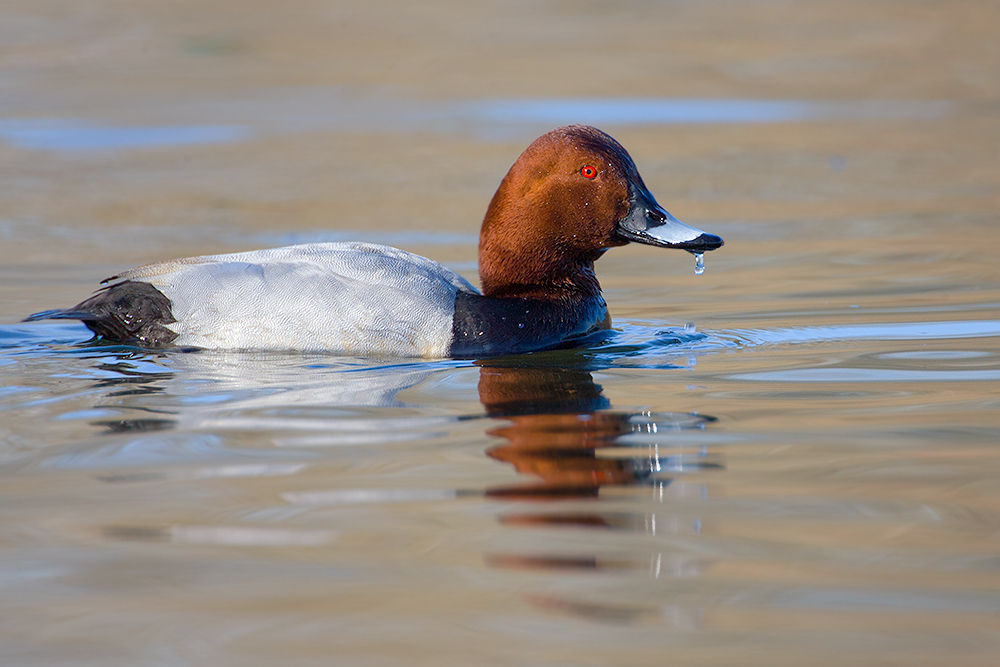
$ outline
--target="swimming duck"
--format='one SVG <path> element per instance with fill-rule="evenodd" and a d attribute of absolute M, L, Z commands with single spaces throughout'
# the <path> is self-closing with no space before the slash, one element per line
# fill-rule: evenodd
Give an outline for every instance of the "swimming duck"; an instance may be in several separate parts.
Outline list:
<path fill-rule="evenodd" d="M 627 151 L 608 134 L 589 126 L 575 125 L 554 129 L 534 141 L 511 166 L 490 203 L 482 225 L 478 255 L 481 292 L 456 273 L 427 258 L 390 247 L 366 243 L 318 243 L 247 252 L 178 259 L 130 269 L 102 282 L 105 287 L 73 308 L 38 312 L 25 320 L 77 319 L 105 340 L 150 348 L 177 346 L 217 349 L 249 349 L 321 351 L 362 356 L 459 357 L 519 353 L 562 346 L 611 326 L 593 264 L 607 249 L 633 242 L 700 253 L 722 247 L 722 239 L 679 222 L 654 200 Z"/>

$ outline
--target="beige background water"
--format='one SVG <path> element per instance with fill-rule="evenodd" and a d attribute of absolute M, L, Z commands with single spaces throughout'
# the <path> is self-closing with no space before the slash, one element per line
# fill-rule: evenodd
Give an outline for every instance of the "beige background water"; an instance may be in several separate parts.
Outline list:
<path fill-rule="evenodd" d="M 1000 39 L 1000 5 L 994 2 L 239 2 L 32 2 L 0 6 L 0 324 L 17 351 L 3 357 L 0 495 L 0 662 L 15 665 L 348 664 L 774 664 L 994 665 L 1000 652 L 1000 474 L 997 334 L 936 333 L 908 339 L 884 335 L 886 324 L 997 322 L 1000 299 Z M 479 367 L 407 367 L 349 375 L 331 360 L 237 355 L 124 356 L 37 344 L 37 337 L 74 335 L 15 324 L 29 312 L 72 304 L 120 268 L 178 256 L 249 249 L 341 232 L 371 235 L 443 261 L 475 279 L 475 234 L 492 192 L 510 164 L 545 123 L 492 124 L 454 113 L 470 102 L 571 98 L 697 98 L 949 104 L 940 115 L 770 123 L 606 125 L 634 157 L 649 187 L 672 214 L 727 239 L 696 277 L 689 255 L 628 247 L 611 253 L 597 266 L 613 316 L 649 339 L 658 328 L 692 322 L 733 346 L 662 359 L 687 368 L 679 372 L 620 360 L 571 380 L 597 383 L 616 409 L 709 414 L 720 420 L 656 443 L 698 461 L 698 451 L 723 466 L 678 472 L 670 486 L 603 487 L 600 499 L 543 503 L 481 497 L 531 478 L 483 454 L 499 444 L 500 419 L 447 420 L 481 413 Z M 238 128 L 240 140 L 116 150 L 31 148 L 29 132 L 46 120 L 86 128 L 205 126 Z M 535 515 L 596 516 L 617 530 L 523 526 Z M 139 415 L 172 422 L 163 432 L 112 432 L 96 423 Z M 382 499 L 363 504 L 331 493 L 360 490 Z M 822 334 L 823 327 L 863 327 L 865 335 Z M 397 398 L 396 405 L 367 405 L 378 391 Z M 854 373 L 852 381 L 823 381 L 829 371 Z"/>
<path fill-rule="evenodd" d="M 962 103 L 952 123 L 900 122 L 608 127 L 632 152 L 661 202 L 682 219 L 754 229 L 757 223 L 811 219 L 876 216 L 909 222 L 911 216 L 992 215 L 997 209 L 996 111 L 1000 53 L 992 37 L 1000 10 L 991 2 L 907 3 L 741 2 L 347 3 L 91 3 L 29 2 L 5 4 L 2 32 L 0 113 L 6 118 L 77 119 L 105 126 L 238 124 L 250 127 L 252 142 L 92 154 L 0 149 L 1 218 L 8 229 L 0 256 L 2 264 L 64 263 L 76 253 L 90 262 L 126 265 L 185 253 L 255 247 L 249 233 L 338 229 L 428 229 L 475 233 L 492 190 L 536 128 L 487 143 L 461 132 L 400 131 L 374 123 L 337 127 L 337 102 L 357 100 L 405 112 L 407 105 L 515 98 L 728 98 L 834 100 L 944 100 Z M 848 156 L 850 169 L 830 170 L 829 156 Z M 900 230 L 881 227 L 876 233 L 891 236 Z M 935 187 L 946 172 L 948 187 Z"/>

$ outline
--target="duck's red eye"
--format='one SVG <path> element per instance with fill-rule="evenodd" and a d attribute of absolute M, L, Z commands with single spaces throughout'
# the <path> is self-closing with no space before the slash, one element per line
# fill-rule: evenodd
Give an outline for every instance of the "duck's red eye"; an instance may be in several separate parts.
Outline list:
<path fill-rule="evenodd" d="M 594 166 L 590 165 L 586 165 L 581 168 L 580 173 L 582 176 L 588 179 L 594 179 L 598 174 L 598 170 Z"/>

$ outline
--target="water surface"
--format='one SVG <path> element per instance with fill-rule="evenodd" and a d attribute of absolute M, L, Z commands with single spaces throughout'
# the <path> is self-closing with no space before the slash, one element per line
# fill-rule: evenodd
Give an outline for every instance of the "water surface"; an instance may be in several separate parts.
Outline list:
<path fill-rule="evenodd" d="M 0 9 L 10 39 L 0 73 L 0 294 L 0 660 L 6 665 L 664 665 L 993 665 L 1000 650 L 1000 238 L 998 226 L 996 11 L 988 3 L 818 3 L 653 3 L 504 5 L 374 3 L 360 7 L 292 2 L 277 9 L 134 2 L 128 11 L 99 1 L 82 14 L 59 3 Z M 163 259 L 311 241 L 368 240 L 435 257 L 475 282 L 477 229 L 490 197 L 509 165 L 536 134 L 562 122 L 597 122 L 627 146 L 656 198 L 677 217 L 726 239 L 698 276 L 690 254 L 642 247 L 613 249 L 596 265 L 615 324 L 611 335 L 584 348 L 479 360 L 365 359 L 312 354 L 149 351 L 94 342 L 82 324 L 19 321 L 30 312 L 74 304 L 122 268 Z"/>

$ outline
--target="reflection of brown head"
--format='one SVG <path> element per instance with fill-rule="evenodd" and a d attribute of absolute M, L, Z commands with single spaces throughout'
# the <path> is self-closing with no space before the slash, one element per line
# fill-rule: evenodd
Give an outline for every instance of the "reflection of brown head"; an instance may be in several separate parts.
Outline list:
<path fill-rule="evenodd" d="M 512 464 L 519 473 L 534 475 L 541 478 L 541 483 L 511 488 L 487 490 L 488 495 L 560 496 L 583 497 L 596 495 L 601 486 L 627 484 L 636 480 L 631 459 L 597 458 L 595 448 L 612 446 L 617 437 L 629 431 L 628 415 L 615 413 L 598 413 L 589 415 L 559 414 L 521 415 L 510 418 L 510 424 L 489 430 L 489 434 L 506 438 L 508 443 L 491 449 L 486 453 L 492 458 Z"/>
<path fill-rule="evenodd" d="M 484 366 L 480 370 L 479 397 L 490 416 L 507 418 L 509 422 L 489 430 L 489 434 L 504 438 L 509 442 L 486 452 L 492 458 L 512 464 L 519 473 L 540 477 L 542 482 L 488 490 L 488 495 L 538 497 L 588 497 L 596 495 L 600 486 L 608 484 L 624 484 L 635 480 L 629 460 L 602 459 L 595 456 L 595 448 L 611 446 L 617 436 L 630 431 L 627 413 L 594 412 L 609 405 L 588 371 L 561 368 Z"/>
<path fill-rule="evenodd" d="M 607 410 L 610 405 L 588 371 L 539 366 L 531 367 L 504 367 L 501 360 L 480 363 L 479 397 L 489 416 L 497 419 L 497 424 L 486 432 L 506 441 L 486 452 L 491 458 L 511 464 L 518 473 L 532 476 L 532 482 L 486 489 L 485 496 L 526 501 L 598 498 L 602 486 L 638 485 L 651 482 L 663 486 L 671 482 L 661 474 L 659 454 L 621 441 L 620 437 L 638 430 L 657 435 L 662 420 L 675 428 L 697 428 L 714 418 L 692 414 L 660 413 L 641 420 L 634 414 Z M 656 514 L 613 512 L 603 503 L 555 503 L 540 511 L 537 503 L 517 503 L 518 510 L 498 517 L 501 524 L 523 528 L 571 527 L 576 529 L 645 531 L 657 525 Z M 567 552 L 565 545 L 548 550 L 485 555 L 490 567 L 539 571 L 587 572 L 645 570 L 659 574 L 661 553 L 652 554 L 651 561 L 609 558 L 595 552 Z M 542 608 L 593 619 L 632 621 L 652 612 L 642 607 L 626 608 L 593 601 L 580 602 L 567 595 L 527 595 L 527 602 Z"/>
<path fill-rule="evenodd" d="M 497 417 L 524 414 L 561 413 L 587 413 L 609 407 L 609 402 L 603 397 L 601 387 L 594 383 L 589 372 L 581 370 L 545 367 L 506 367 L 483 365 L 480 370 L 479 397 L 489 416 Z"/>

